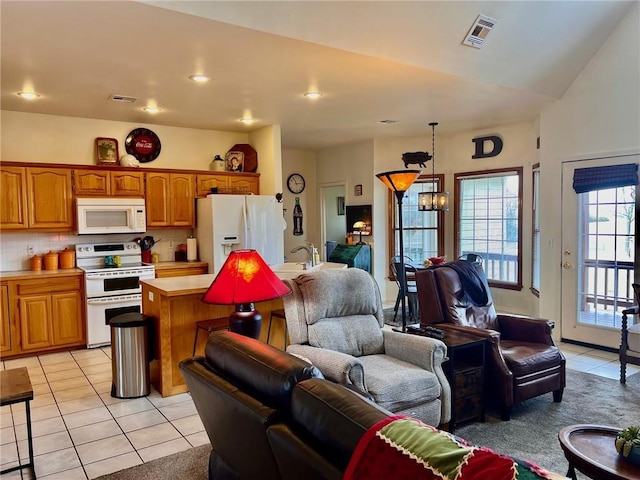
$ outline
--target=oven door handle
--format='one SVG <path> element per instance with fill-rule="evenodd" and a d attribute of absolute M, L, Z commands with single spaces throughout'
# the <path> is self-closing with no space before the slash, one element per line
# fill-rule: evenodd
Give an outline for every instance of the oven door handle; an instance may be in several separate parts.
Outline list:
<path fill-rule="evenodd" d="M 105 299 L 106 298 L 96 299 L 87 299 L 87 305 L 95 305 L 116 304 L 123 303 L 129 301 L 137 301 L 141 300 L 141 295 L 131 295 L 133 296 L 128 296 L 124 298 L 121 296 L 115 298 L 111 298 Z"/>

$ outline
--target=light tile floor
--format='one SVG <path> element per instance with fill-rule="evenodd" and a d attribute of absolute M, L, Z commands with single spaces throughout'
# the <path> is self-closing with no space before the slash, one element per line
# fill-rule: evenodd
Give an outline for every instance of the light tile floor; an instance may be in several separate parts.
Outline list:
<path fill-rule="evenodd" d="M 155 390 L 147 397 L 126 400 L 111 398 L 111 371 L 110 346 L 103 349 L 81 350 L 0 362 L 0 368 L 5 369 L 27 366 L 34 391 L 34 399 L 31 404 L 35 462 L 37 477 L 44 480 L 87 480 L 161 457 L 209 442 L 189 394 L 184 394 L 163 398 Z M 24 404 L 1 407 L 0 454 L 0 470 L 17 464 L 18 451 L 23 462 L 28 460 Z M 615 379 L 619 378 L 618 354 L 606 352 L 561 342 L 560 346 L 567 359 L 567 368 Z M 1 480 L 21 478 L 21 471 L 0 476 Z M 628 365 L 627 375 L 638 374 L 640 368 Z M 23 478 L 31 478 L 25 469 Z"/>
<path fill-rule="evenodd" d="M 86 480 L 150 461 L 160 457 L 208 443 L 208 439 L 189 393 L 164 398 L 155 390 L 148 396 L 135 399 L 118 399 L 110 396 L 112 371 L 109 347 L 36 356 L 0 362 L 0 368 L 5 369 L 27 366 L 34 393 L 34 399 L 31 403 L 33 442 L 36 475 L 40 479 Z M 0 471 L 17 465 L 18 453 L 23 463 L 28 461 L 25 403 L 0 407 Z M 9 479 L 30 478 L 30 472 L 24 470 L 1 475 L 2 480 Z"/>

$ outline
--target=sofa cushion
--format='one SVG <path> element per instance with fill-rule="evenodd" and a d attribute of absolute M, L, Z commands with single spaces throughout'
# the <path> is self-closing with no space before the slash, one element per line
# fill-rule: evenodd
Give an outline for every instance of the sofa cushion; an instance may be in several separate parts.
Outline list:
<path fill-rule="evenodd" d="M 414 365 L 383 354 L 381 355 L 364 356 L 359 358 L 363 365 L 366 373 L 366 387 L 368 391 L 374 398 L 377 404 L 390 411 L 396 412 L 417 404 L 427 403 L 438 399 L 442 391 L 437 377 L 431 372 Z"/>
<path fill-rule="evenodd" d="M 560 350 L 555 346 L 546 345 L 537 343 L 531 343 L 500 339 L 500 349 L 504 357 L 509 370 L 517 377 L 519 377 L 542 371 L 548 368 L 553 368 L 558 366 L 561 362 L 561 357 Z"/>
<path fill-rule="evenodd" d="M 308 326 L 308 337 L 310 345 L 359 357 L 363 355 L 370 355 L 384 352 L 384 341 L 382 331 L 374 317 L 370 315 L 353 315 L 339 318 L 326 318 Z"/>
<path fill-rule="evenodd" d="M 628 328 L 628 347 L 632 352 L 627 352 L 627 355 L 631 354 L 629 355 L 640 357 L 640 322 Z M 636 354 L 632 353 L 637 352 Z"/>
<path fill-rule="evenodd" d="M 315 377 L 324 378 L 319 369 L 302 360 L 271 346 L 231 332 L 223 331 L 212 332 L 209 338 L 205 350 L 205 362 L 208 367 L 230 382 L 244 387 L 262 401 L 270 405 L 276 405 L 280 408 L 289 408 L 292 389 L 300 381 Z"/>

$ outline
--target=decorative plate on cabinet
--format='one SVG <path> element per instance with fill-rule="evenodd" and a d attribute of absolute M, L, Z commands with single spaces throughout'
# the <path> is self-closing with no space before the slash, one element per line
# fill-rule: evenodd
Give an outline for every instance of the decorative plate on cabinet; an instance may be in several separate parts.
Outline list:
<path fill-rule="evenodd" d="M 229 151 L 244 152 L 244 157 L 243 172 L 256 172 L 258 164 L 257 152 L 251 145 L 247 144 L 235 144 Z"/>
<path fill-rule="evenodd" d="M 157 135 L 151 130 L 144 128 L 138 128 L 131 131 L 126 138 L 125 142 L 125 146 L 127 153 L 133 155 L 139 162 L 144 163 L 153 161 L 159 156 L 161 149 L 161 142 Z"/>

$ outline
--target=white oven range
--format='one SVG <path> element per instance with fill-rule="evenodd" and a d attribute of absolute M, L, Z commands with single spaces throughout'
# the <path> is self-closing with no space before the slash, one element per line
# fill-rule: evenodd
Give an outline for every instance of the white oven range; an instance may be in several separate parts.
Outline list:
<path fill-rule="evenodd" d="M 151 279 L 155 277 L 155 268 L 151 265 L 142 264 L 140 246 L 135 242 L 121 242 L 117 243 L 83 244 L 76 245 L 77 266 L 85 271 L 86 312 L 87 324 L 87 347 L 96 347 L 110 344 L 111 340 L 109 322 L 111 318 L 124 313 L 141 312 L 142 304 L 140 280 Z"/>

